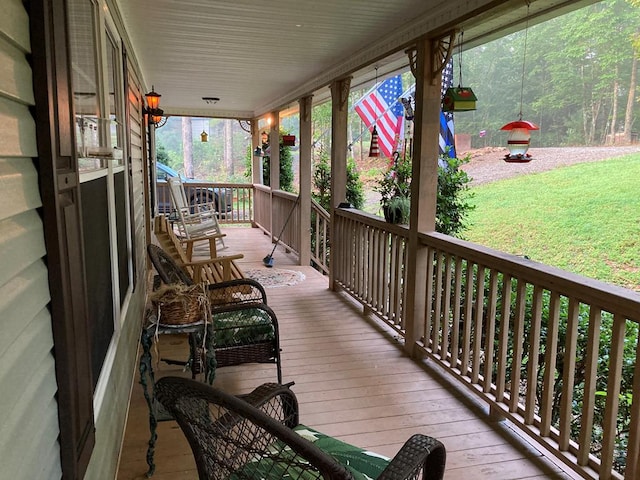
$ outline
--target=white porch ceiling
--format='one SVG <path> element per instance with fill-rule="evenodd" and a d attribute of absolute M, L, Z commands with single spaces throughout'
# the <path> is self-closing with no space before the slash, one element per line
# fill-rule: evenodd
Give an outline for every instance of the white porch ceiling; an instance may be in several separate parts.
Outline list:
<path fill-rule="evenodd" d="M 525 1 L 452 0 L 251 0 L 115 0 L 148 89 L 153 85 L 162 96 L 162 108 L 169 114 L 220 117 L 248 118 L 295 104 L 305 94 L 328 95 L 327 86 L 333 79 L 354 74 L 354 84 L 374 77 L 374 64 L 379 66 L 379 76 L 408 63 L 403 51 L 421 35 L 433 35 L 457 26 L 464 28 L 465 47 L 477 45 L 524 27 L 527 7 Z M 595 2 L 595 0 L 536 0 L 530 4 L 530 25 Z M 213 105 L 206 104 L 201 97 L 219 97 L 220 101 Z"/>

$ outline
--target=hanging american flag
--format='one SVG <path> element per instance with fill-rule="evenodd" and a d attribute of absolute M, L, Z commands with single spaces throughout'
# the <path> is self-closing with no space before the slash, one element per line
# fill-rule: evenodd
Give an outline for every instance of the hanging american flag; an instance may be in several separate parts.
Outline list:
<path fill-rule="evenodd" d="M 368 129 L 372 131 L 375 124 L 379 137 L 379 147 L 382 154 L 387 157 L 391 158 L 393 153 L 397 148 L 399 140 L 403 138 L 404 116 L 404 110 L 399 100 L 403 92 L 401 76 L 397 76 L 390 78 L 375 86 L 356 103 L 354 108 Z"/>
<path fill-rule="evenodd" d="M 448 155 L 452 158 L 456 157 L 454 137 L 454 125 L 453 112 L 443 112 L 441 109 L 440 116 L 440 136 L 439 138 L 440 154 L 445 156 L 446 148 L 450 147 Z M 453 59 L 451 59 L 444 68 L 442 74 L 441 98 L 443 98 L 445 93 L 448 88 L 452 87 L 453 83 Z"/>

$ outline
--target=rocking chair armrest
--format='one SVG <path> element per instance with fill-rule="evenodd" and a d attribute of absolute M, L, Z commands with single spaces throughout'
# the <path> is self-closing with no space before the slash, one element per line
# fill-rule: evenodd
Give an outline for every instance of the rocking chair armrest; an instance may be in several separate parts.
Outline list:
<path fill-rule="evenodd" d="M 237 255 L 224 256 L 187 263 L 184 264 L 185 267 L 191 267 L 193 270 L 193 280 L 195 283 L 206 282 L 224 281 L 231 280 L 233 277 L 232 267 L 233 261 L 243 258 L 243 254 L 235 254 Z M 222 270 L 222 276 L 220 279 L 220 267 Z"/>
<path fill-rule="evenodd" d="M 436 439 L 425 435 L 415 434 L 407 441 L 378 478 L 378 480 L 400 480 L 416 478 L 416 474 L 422 469 L 424 475 L 420 477 L 426 480 L 439 480 L 443 478 L 445 468 L 446 456 L 446 451 L 444 445 Z"/>
<path fill-rule="evenodd" d="M 195 243 L 201 241 L 209 241 L 209 254 L 211 258 L 217 257 L 217 251 L 216 242 L 227 235 L 223 233 L 215 233 L 217 234 L 212 234 L 196 236 L 192 236 L 191 238 L 183 238 L 179 241 L 185 245 L 185 249 L 188 260 L 191 261 L 193 256 L 193 252 Z"/>
<path fill-rule="evenodd" d="M 185 266 L 192 267 L 200 267 L 220 263 L 230 262 L 236 260 L 242 259 L 245 256 L 242 254 L 237 254 L 233 255 L 223 256 L 213 258 L 189 262 L 184 264 Z"/>

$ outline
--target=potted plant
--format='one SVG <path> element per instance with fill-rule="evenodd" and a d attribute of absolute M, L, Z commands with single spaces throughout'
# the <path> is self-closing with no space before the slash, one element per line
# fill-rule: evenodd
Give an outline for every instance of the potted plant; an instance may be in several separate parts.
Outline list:
<path fill-rule="evenodd" d="M 401 158 L 398 152 L 394 153 L 388 168 L 383 177 L 378 183 L 376 189 L 381 195 L 380 201 L 384 216 L 386 221 L 390 223 L 408 223 L 410 202 L 410 188 L 412 167 L 410 159 L 406 158 Z"/>

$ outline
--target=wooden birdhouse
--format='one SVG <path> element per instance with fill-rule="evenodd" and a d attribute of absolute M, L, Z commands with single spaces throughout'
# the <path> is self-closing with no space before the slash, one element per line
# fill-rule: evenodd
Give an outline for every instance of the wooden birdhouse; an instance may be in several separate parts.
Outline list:
<path fill-rule="evenodd" d="M 468 111 L 475 110 L 477 98 L 470 87 L 451 87 L 446 90 L 443 100 L 442 110 L 446 112 L 455 111 Z"/>

